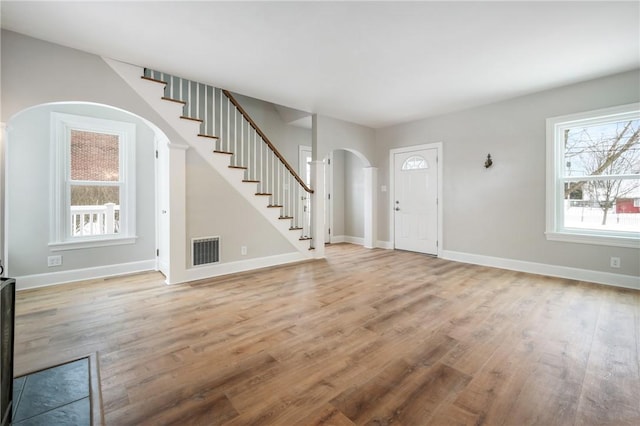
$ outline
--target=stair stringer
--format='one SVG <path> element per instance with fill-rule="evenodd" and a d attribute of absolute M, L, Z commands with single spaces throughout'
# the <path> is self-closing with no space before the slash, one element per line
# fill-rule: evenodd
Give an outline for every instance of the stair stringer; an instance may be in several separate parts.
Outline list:
<path fill-rule="evenodd" d="M 177 103 L 163 100 L 164 91 L 161 84 L 140 78 L 143 74 L 143 68 L 107 58 L 103 58 L 107 64 L 167 122 L 183 139 L 194 150 L 206 161 L 238 192 L 284 236 L 298 252 L 306 258 L 313 258 L 313 252 L 309 248 L 309 240 L 300 240 L 299 233 L 290 229 L 290 221 L 280 219 L 280 209 L 268 208 L 270 196 L 256 196 L 257 184 L 243 181 L 245 170 L 230 168 L 229 154 L 213 153 L 214 148 L 210 140 L 197 136 L 200 128 L 199 122 L 179 118 L 182 114 L 182 105 Z"/>

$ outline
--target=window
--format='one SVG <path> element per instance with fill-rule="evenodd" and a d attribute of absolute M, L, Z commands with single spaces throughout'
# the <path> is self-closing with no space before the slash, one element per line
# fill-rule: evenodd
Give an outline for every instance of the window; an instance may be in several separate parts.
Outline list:
<path fill-rule="evenodd" d="M 412 156 L 405 160 L 402 165 L 401 170 L 405 171 L 406 170 L 420 170 L 427 169 L 428 165 L 425 159 L 421 156 L 415 155 L 417 156 Z"/>
<path fill-rule="evenodd" d="M 52 147 L 52 162 L 51 231 L 50 246 L 53 250 L 132 243 L 135 238 L 135 124 L 60 113 L 52 113 L 53 140 Z"/>
<path fill-rule="evenodd" d="M 640 247 L 640 209 L 635 206 L 635 200 L 640 198 L 640 103 L 625 106 L 547 119 L 547 239 L 627 247 Z"/>

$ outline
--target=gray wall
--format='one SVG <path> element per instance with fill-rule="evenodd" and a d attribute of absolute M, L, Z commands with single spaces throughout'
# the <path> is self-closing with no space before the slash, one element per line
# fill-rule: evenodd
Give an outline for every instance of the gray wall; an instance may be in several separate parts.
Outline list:
<path fill-rule="evenodd" d="M 351 237 L 364 238 L 364 175 L 363 162 L 355 155 L 349 151 L 345 151 L 344 170 L 344 219 L 345 235 Z"/>
<path fill-rule="evenodd" d="M 545 119 L 549 117 L 634 102 L 640 98 L 640 72 L 635 71 L 527 96 L 475 109 L 377 130 L 323 116 L 314 116 L 317 127 L 313 132 L 314 158 L 321 158 L 335 149 L 347 148 L 360 152 L 375 166 L 379 167 L 378 185 L 388 185 L 389 149 L 440 141 L 444 146 L 444 249 L 455 251 L 632 275 L 640 273 L 638 250 L 547 241 L 544 236 L 545 223 Z M 123 108 L 147 119 L 159 126 L 173 142 L 181 142 L 172 129 L 115 73 L 97 56 L 2 30 L 1 51 L 2 122 L 7 122 L 17 112 L 42 103 L 75 100 L 96 102 Z M 389 195 L 378 189 L 379 240 L 389 239 Z M 612 271 L 608 265 L 610 256 L 620 256 L 623 268 Z M 495 165 L 487 171 L 481 166 L 488 151 L 495 158 Z M 203 210 L 226 208 L 209 201 Z M 245 224 L 235 220 L 229 227 L 241 227 Z M 216 218 L 222 210 L 212 210 L 208 214 Z"/>
<path fill-rule="evenodd" d="M 389 185 L 389 149 L 442 141 L 444 160 L 444 249 L 460 252 L 630 275 L 640 275 L 640 258 L 638 250 L 621 248 L 549 241 L 545 240 L 545 118 L 636 102 L 640 99 L 640 72 L 634 71 L 547 91 L 465 111 L 377 130 L 377 163 L 379 167 L 379 185 Z M 378 186 L 379 240 L 389 240 L 389 192 L 380 192 Z M 611 269 L 608 262 L 611 256 L 621 257 L 621 269 Z M 488 152 L 494 158 L 494 166 L 488 170 L 482 166 Z"/>
<path fill-rule="evenodd" d="M 43 273 L 155 259 L 155 224 L 154 205 L 155 201 L 154 142 L 154 131 L 138 118 L 117 110 L 91 105 L 68 105 L 52 104 L 29 109 L 12 119 L 8 128 L 7 177 L 9 185 L 6 197 L 8 212 L 9 231 L 7 236 L 9 248 L 7 262 L 10 276 L 20 276 Z M 59 112 L 129 122 L 136 125 L 136 233 L 138 237 L 135 244 L 51 252 L 48 247 L 50 201 L 49 196 L 50 172 L 51 112 Z M 63 255 L 63 266 L 47 268 L 47 255 Z"/>
<path fill-rule="evenodd" d="M 297 171 L 297 166 L 299 158 L 299 153 L 298 149 L 299 145 L 311 147 L 312 143 L 311 138 L 311 130 L 287 124 L 277 111 L 273 104 L 253 98 L 233 93 L 233 95 L 249 115 L 256 123 L 292 167 Z"/>
<path fill-rule="evenodd" d="M 188 241 L 197 237 L 220 236 L 220 259 L 222 263 L 287 253 L 291 253 L 295 248 L 260 214 L 236 191 L 231 189 L 224 179 L 199 155 L 193 149 L 186 152 L 186 216 Z M 187 267 L 191 265 L 191 247 L 190 242 L 187 248 Z M 247 255 L 241 255 L 241 246 L 247 246 Z"/>
<path fill-rule="evenodd" d="M 174 130 L 98 56 L 39 40 L 16 33 L 2 30 L 1 39 L 1 121 L 13 125 L 11 118 L 19 112 L 33 106 L 50 102 L 73 101 L 93 102 L 122 108 L 146 119 L 158 126 L 172 142 L 184 143 Z M 280 235 L 271 235 L 265 240 L 262 234 L 255 234 L 253 238 L 260 239 L 261 244 L 245 242 L 248 238 L 244 230 L 248 223 L 262 224 L 265 218 L 248 204 L 233 199 L 236 194 L 233 189 L 225 184 L 218 175 L 197 170 L 200 159 L 195 158 L 188 151 L 187 189 L 188 193 L 187 218 L 194 221 L 186 235 L 216 234 L 217 230 L 204 225 L 210 218 L 223 218 L 228 221 L 225 225 L 225 241 L 249 246 L 247 258 L 262 255 L 274 255 L 282 253 L 285 245 L 289 245 L 288 253 L 295 249 Z M 118 254 L 104 256 L 89 252 L 74 262 L 64 260 L 65 267 L 82 268 L 93 266 L 115 264 L 133 261 L 130 257 Z M 44 188 L 40 182 L 38 197 L 45 199 L 48 195 L 48 185 Z M 230 206 L 214 199 L 225 194 Z M 233 260 L 235 256 L 223 252 L 223 261 Z M 212 187 L 207 186 L 206 179 L 213 179 Z M 242 212 L 234 215 L 230 207 Z M 8 228 L 15 226 L 9 218 Z M 11 167 L 20 168 L 22 163 L 16 164 Z M 26 264 L 29 260 L 20 260 L 20 264 Z M 232 247 L 233 252 L 239 253 L 239 249 Z M 31 157 L 21 160 L 27 163 Z M 43 233 L 48 236 L 48 228 Z M 13 143 L 9 137 L 9 146 Z M 190 241 L 185 242 L 189 248 Z"/>
<path fill-rule="evenodd" d="M 339 149 L 351 150 L 362 155 L 365 166 L 374 165 L 376 156 L 375 134 L 374 130 L 360 125 L 320 115 L 314 115 L 316 126 L 313 137 L 313 158 L 322 160 L 332 151 Z"/>
<path fill-rule="evenodd" d="M 363 189 L 364 177 L 363 167 L 375 165 L 377 154 L 374 130 L 360 125 L 325 116 L 315 115 L 314 119 L 315 127 L 312 134 L 313 158 L 322 160 L 332 152 L 334 153 L 333 181 L 333 193 L 334 201 L 331 206 L 333 213 L 333 222 L 332 235 L 340 236 L 364 238 L 364 193 Z"/>

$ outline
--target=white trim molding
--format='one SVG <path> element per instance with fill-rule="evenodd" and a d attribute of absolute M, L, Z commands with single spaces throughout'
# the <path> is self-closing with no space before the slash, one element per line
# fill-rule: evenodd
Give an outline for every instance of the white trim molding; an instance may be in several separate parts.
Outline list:
<path fill-rule="evenodd" d="M 156 270 L 156 258 L 148 260 L 87 268 L 30 275 L 20 276 L 16 277 L 16 286 L 17 290 L 21 290 L 62 284 L 79 281 L 143 272 Z"/>
<path fill-rule="evenodd" d="M 338 243 L 347 243 L 359 245 L 364 246 L 364 238 L 358 237 L 349 236 L 341 235 L 333 236 L 331 240 L 331 244 Z M 388 249 L 393 249 L 393 244 L 391 241 L 387 241 L 377 240 L 376 243 L 375 248 Z"/>
<path fill-rule="evenodd" d="M 306 256 L 298 252 L 289 253 L 226 263 L 214 264 L 206 266 L 199 266 L 187 269 L 185 273 L 185 281 L 173 282 L 166 281 L 167 284 L 176 284 L 221 276 L 241 272 L 249 271 L 257 269 L 311 260 Z"/>
<path fill-rule="evenodd" d="M 375 248 L 377 241 L 377 185 L 378 168 L 374 167 L 364 167 L 364 235 L 364 248 Z"/>
<path fill-rule="evenodd" d="M 452 251 L 448 250 L 443 250 L 442 258 L 448 260 L 522 272 L 569 279 L 632 289 L 640 290 L 640 277 L 606 272 L 597 271 L 554 265 L 510 259 Z"/>
<path fill-rule="evenodd" d="M 640 102 L 626 105 L 548 118 L 546 120 L 546 228 L 545 233 L 547 240 L 620 247 L 640 248 L 640 232 L 631 230 L 601 229 L 597 226 L 582 228 L 565 226 L 565 204 L 564 193 L 566 184 L 577 179 L 587 181 L 616 180 L 638 180 L 638 174 L 630 174 L 633 170 L 625 170 L 615 174 L 608 175 L 604 171 L 595 175 L 583 175 L 571 176 L 565 170 L 565 132 L 575 127 L 596 126 L 630 120 L 637 120 L 640 116 Z"/>
<path fill-rule="evenodd" d="M 365 242 L 365 239 L 361 237 L 356 237 L 343 235 L 339 235 L 337 236 L 333 236 L 331 242 L 332 244 L 337 243 L 347 243 L 354 244 L 362 246 L 364 246 Z"/>
<path fill-rule="evenodd" d="M 394 247 L 393 243 L 394 242 L 390 241 L 377 240 L 376 246 L 377 248 L 386 249 L 393 249 Z"/>
<path fill-rule="evenodd" d="M 103 245 L 126 244 L 135 242 L 136 224 L 136 127 L 135 123 L 57 112 L 51 112 L 50 117 L 51 128 L 50 169 L 50 230 L 49 242 L 52 248 L 71 243 L 69 248 L 79 248 L 98 247 Z M 78 185 L 97 185 L 118 188 L 120 209 L 119 226 L 119 233 L 113 235 L 113 230 L 89 237 L 74 236 L 71 227 L 71 200 L 70 189 L 74 183 Z M 101 133 L 118 136 L 119 175 L 118 180 L 112 181 L 72 180 L 70 171 L 71 163 L 71 134 L 73 130 Z"/>

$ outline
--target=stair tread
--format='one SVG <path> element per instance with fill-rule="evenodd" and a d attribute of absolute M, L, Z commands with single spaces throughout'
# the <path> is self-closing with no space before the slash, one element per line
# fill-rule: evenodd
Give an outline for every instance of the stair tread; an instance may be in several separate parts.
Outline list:
<path fill-rule="evenodd" d="M 143 76 L 141 78 L 145 80 L 146 80 L 158 83 L 165 84 L 165 85 L 168 84 L 167 82 L 160 80 L 149 77 Z"/>
<path fill-rule="evenodd" d="M 214 139 L 219 139 L 219 137 L 217 136 L 205 134 L 200 134 L 200 133 L 196 136 L 202 137 Z"/>
<path fill-rule="evenodd" d="M 177 103 L 180 103 L 186 106 L 187 102 L 182 100 L 170 98 L 168 97 L 164 97 L 164 96 L 160 99 L 164 100 Z"/>
<path fill-rule="evenodd" d="M 296 231 L 302 231 L 303 228 L 293 224 L 294 216 L 281 216 L 277 219 L 292 220 L 289 230 Z M 184 100 L 178 99 L 168 96 L 162 96 L 160 100 L 186 105 L 190 103 Z M 142 79 L 157 83 L 163 84 L 168 87 L 169 82 L 146 76 L 141 76 Z M 186 115 L 179 115 L 179 118 L 200 123 L 204 123 L 204 120 L 199 118 Z M 211 139 L 220 140 L 219 136 L 212 135 L 204 133 L 197 133 L 197 136 Z M 248 170 L 248 166 L 236 165 L 228 165 L 228 168 L 244 170 Z M 214 148 L 213 153 L 231 155 L 235 153 Z M 262 180 L 247 178 L 242 180 L 242 182 L 259 184 Z M 273 197 L 273 193 L 265 192 L 256 192 L 255 196 L 266 196 Z M 267 208 L 279 208 L 283 209 L 284 205 L 273 204 L 269 204 Z M 298 239 L 301 241 L 307 241 L 312 239 L 307 236 L 302 236 Z M 288 165 L 285 160 L 278 156 L 292 173 L 296 176 L 295 174 Z M 252 123 L 250 117 L 248 122 Z M 276 149 L 270 145 L 269 145 L 272 149 Z M 235 160 L 231 163 L 234 163 L 238 160 Z M 245 177 L 248 173 L 244 173 Z M 275 151 L 277 156 L 279 154 Z M 243 113 L 245 117 L 247 115 Z"/>
<path fill-rule="evenodd" d="M 203 120 L 198 118 L 185 116 L 180 116 L 181 119 L 191 120 L 192 121 L 203 122 Z"/>

